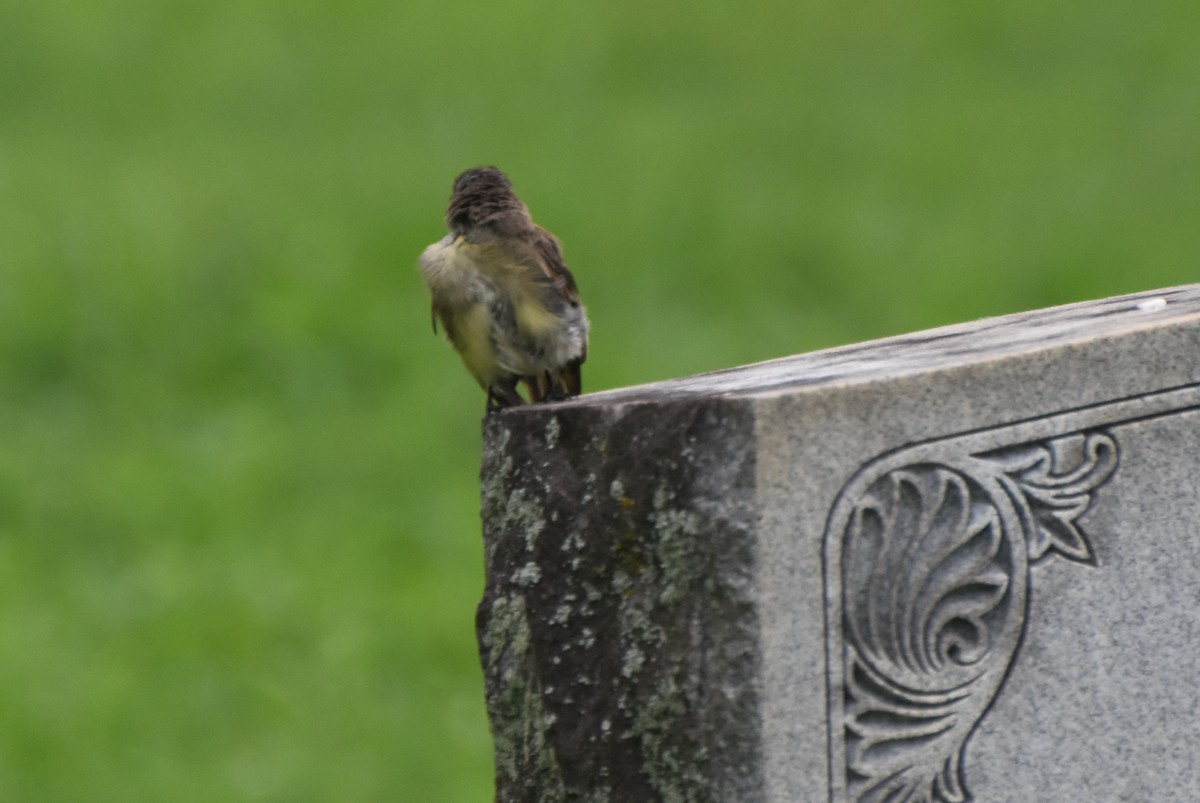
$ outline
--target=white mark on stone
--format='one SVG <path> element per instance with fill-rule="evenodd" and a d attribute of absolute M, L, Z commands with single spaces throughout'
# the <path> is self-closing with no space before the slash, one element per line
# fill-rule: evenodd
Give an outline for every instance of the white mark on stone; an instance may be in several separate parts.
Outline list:
<path fill-rule="evenodd" d="M 1138 303 L 1135 307 L 1141 311 L 1153 311 L 1160 310 L 1166 307 L 1168 303 L 1166 299 L 1161 297 L 1146 299 Z"/>
<path fill-rule="evenodd" d="M 623 594 L 633 587 L 633 581 L 631 577 L 623 571 L 618 571 L 613 573 L 611 584 L 613 591 L 618 594 Z"/>
<path fill-rule="evenodd" d="M 629 648 L 625 653 L 622 668 L 622 673 L 626 678 L 630 678 L 639 671 L 645 661 L 645 654 L 635 645 Z"/>
<path fill-rule="evenodd" d="M 545 440 L 547 448 L 554 448 L 558 440 L 561 430 L 560 425 L 556 417 L 551 417 L 547 423 L 545 429 Z"/>
<path fill-rule="evenodd" d="M 573 549 L 582 549 L 584 545 L 582 533 L 578 532 L 572 532 L 564 539 L 560 547 L 563 552 L 567 552 Z"/>
<path fill-rule="evenodd" d="M 523 532 L 527 550 L 532 551 L 536 543 L 538 537 L 545 527 L 546 523 L 542 516 L 542 512 L 536 500 L 532 499 L 521 488 L 511 494 L 504 509 L 500 527 L 515 525 Z"/>
<path fill-rule="evenodd" d="M 540 568 L 534 563 L 530 562 L 515 572 L 513 578 L 516 583 L 521 586 L 526 587 L 534 585 L 540 580 L 541 574 Z"/>

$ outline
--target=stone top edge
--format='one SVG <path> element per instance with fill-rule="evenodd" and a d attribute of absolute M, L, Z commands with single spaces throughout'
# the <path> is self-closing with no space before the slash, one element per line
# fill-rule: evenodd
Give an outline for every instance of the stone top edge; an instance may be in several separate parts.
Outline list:
<path fill-rule="evenodd" d="M 665 401 L 689 397 L 753 397 L 855 382 L 869 382 L 955 367 L 979 361 L 1042 352 L 1082 342 L 1189 320 L 1200 319 L 1200 284 L 1191 284 L 983 319 L 812 352 L 690 376 L 588 394 L 572 400 L 552 405 L 556 408 Z M 513 409 L 509 414 L 536 409 L 540 406 Z"/>

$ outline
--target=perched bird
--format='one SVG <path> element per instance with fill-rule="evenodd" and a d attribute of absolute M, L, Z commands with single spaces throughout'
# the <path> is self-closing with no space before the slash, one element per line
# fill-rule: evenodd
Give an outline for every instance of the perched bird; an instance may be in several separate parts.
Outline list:
<path fill-rule="evenodd" d="M 487 393 L 487 411 L 524 403 L 516 385 L 523 382 L 531 402 L 561 399 L 581 393 L 581 366 L 587 355 L 589 324 L 573 278 L 563 260 L 561 246 L 554 235 L 534 223 L 525 204 L 517 197 L 507 176 L 494 166 L 468 169 L 456 178 L 445 218 L 450 234 L 424 249 L 418 265 L 431 294 L 434 332 L 439 321 L 467 368 Z"/>

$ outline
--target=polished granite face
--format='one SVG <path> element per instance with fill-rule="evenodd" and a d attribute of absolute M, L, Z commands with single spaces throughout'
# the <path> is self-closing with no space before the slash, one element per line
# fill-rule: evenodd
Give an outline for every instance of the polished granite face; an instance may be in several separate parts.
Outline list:
<path fill-rule="evenodd" d="M 494 415 L 485 423 L 483 509 L 488 578 L 478 626 L 501 800 L 896 800 L 963 801 L 1195 800 L 1200 777 L 1200 535 L 1196 470 L 1200 452 L 1200 287 L 1189 286 L 1000 318 Z"/>

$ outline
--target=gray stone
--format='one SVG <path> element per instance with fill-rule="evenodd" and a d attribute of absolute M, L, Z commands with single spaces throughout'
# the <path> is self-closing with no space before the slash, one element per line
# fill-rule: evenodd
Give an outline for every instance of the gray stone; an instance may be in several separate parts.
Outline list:
<path fill-rule="evenodd" d="M 487 418 L 482 480 L 487 582 L 477 625 L 496 755 L 498 801 L 1194 801 L 1200 799 L 1200 439 L 1200 286 L 1189 286 L 989 320 L 551 404 L 507 410 Z"/>

